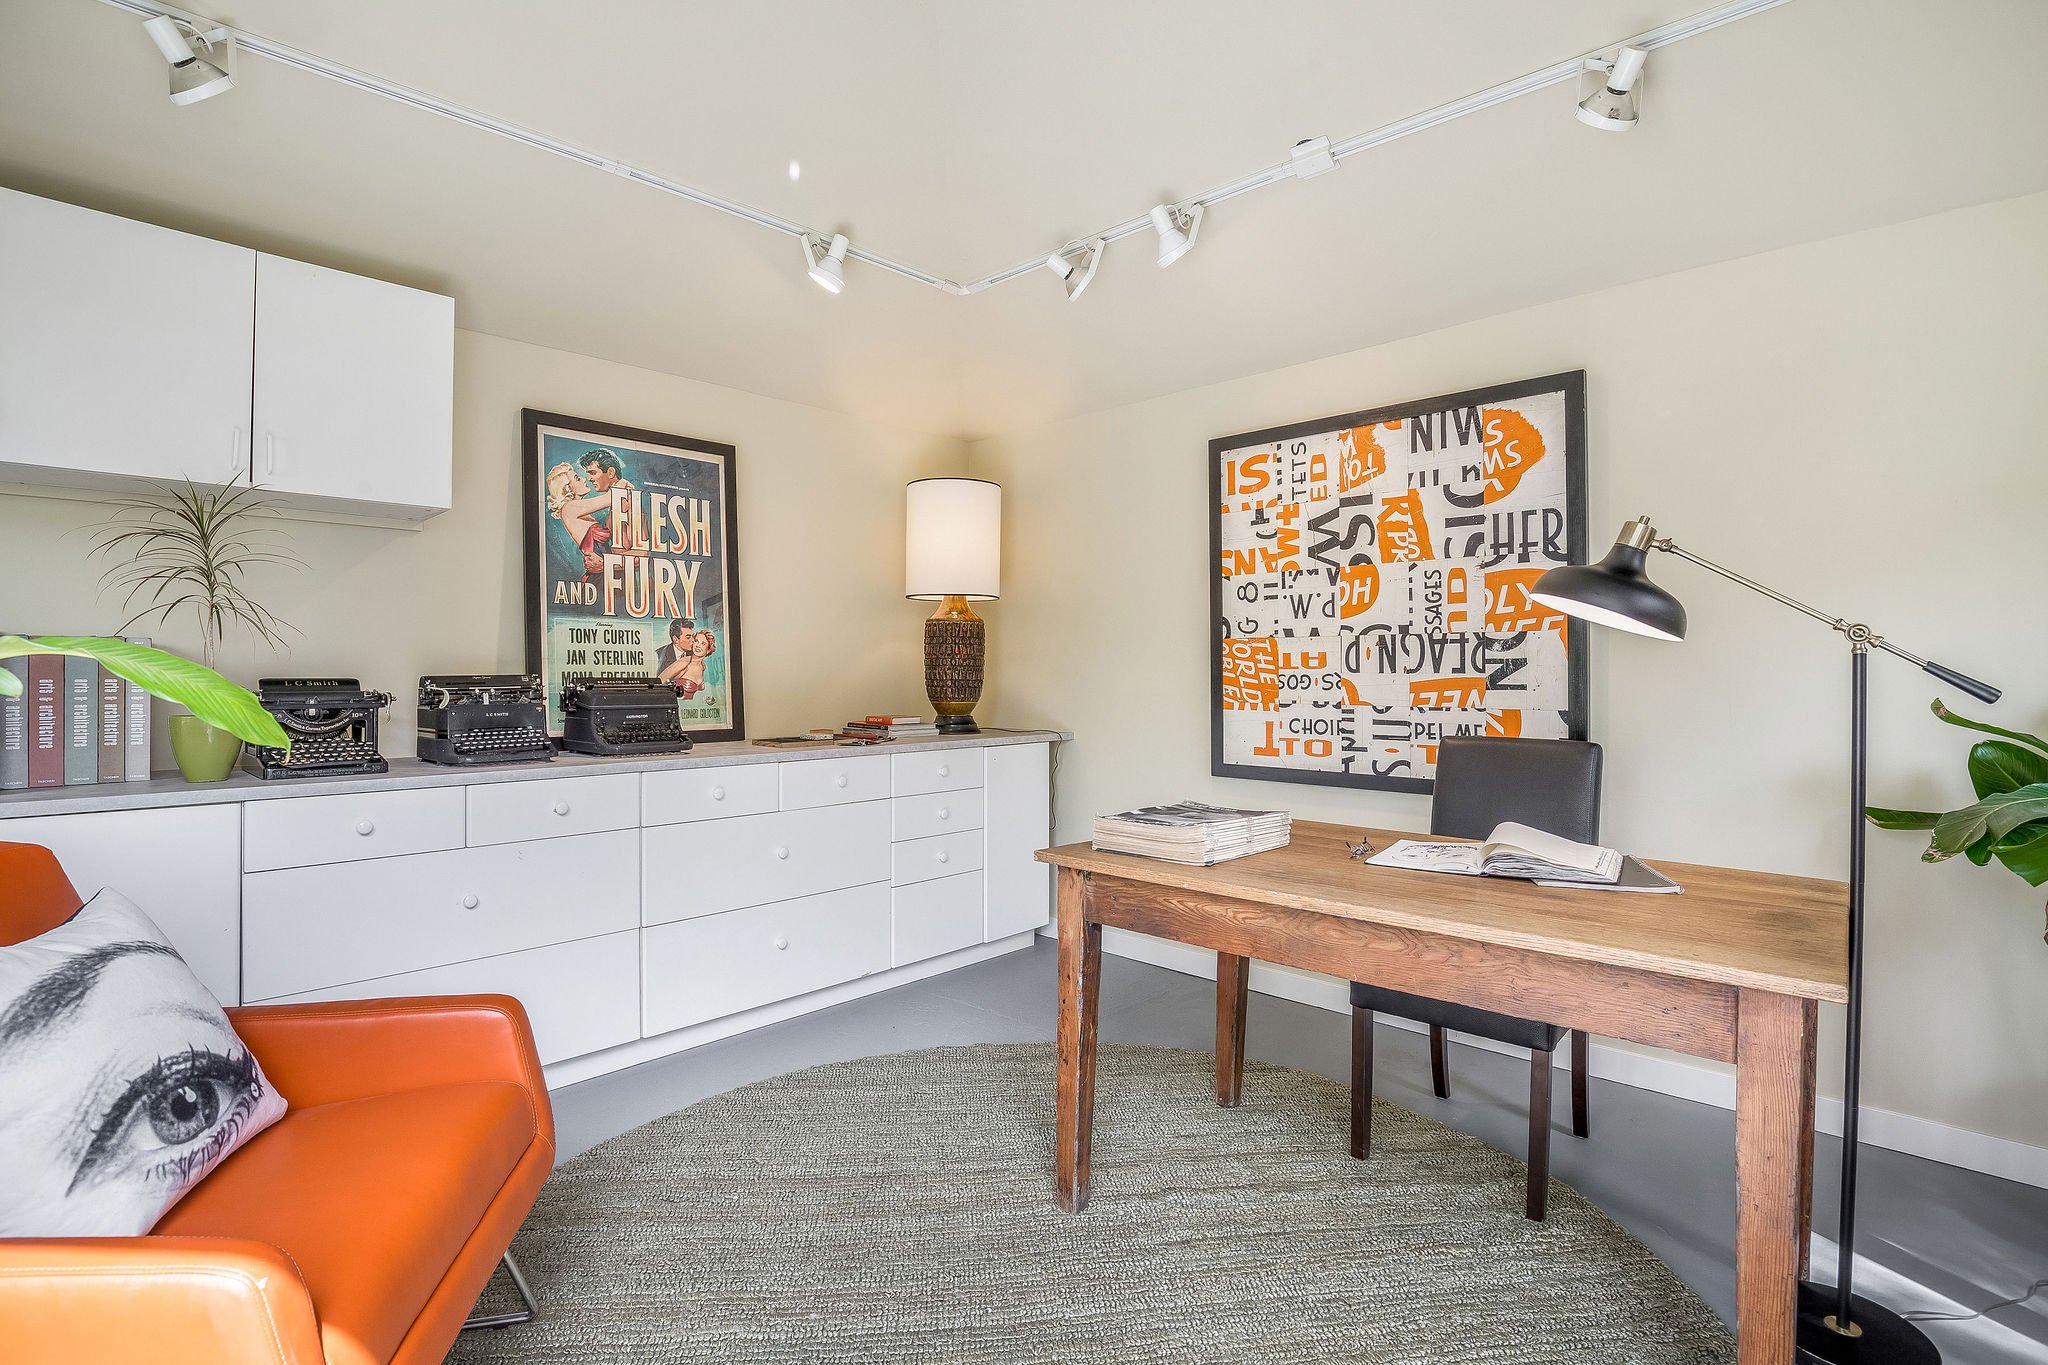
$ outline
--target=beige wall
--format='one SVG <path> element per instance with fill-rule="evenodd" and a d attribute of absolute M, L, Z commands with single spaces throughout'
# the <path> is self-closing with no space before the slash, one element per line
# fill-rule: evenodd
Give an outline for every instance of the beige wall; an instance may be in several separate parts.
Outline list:
<path fill-rule="evenodd" d="M 2048 639 L 2037 595 L 2048 574 L 2048 423 L 2048 195 L 2036 195 L 1688 271 L 975 444 L 975 472 L 1007 488 L 1006 599 L 990 608 L 994 707 L 1009 720 L 1073 730 L 1058 770 L 1058 835 L 1083 839 L 1091 814 L 1183 796 L 1288 806 L 1303 817 L 1422 828 L 1427 798 L 1217 779 L 1208 776 L 1207 441 L 1216 436 L 1555 371 L 1588 371 L 1592 534 L 1600 543 L 1638 512 L 1699 552 L 1893 635 L 1902 646 L 2007 687 L 1993 718 L 2007 728 L 2048 729 Z M 1677 646 L 1602 631 L 1593 654 L 1593 735 L 1607 747 L 1606 836 L 1645 855 L 1831 876 L 1845 870 L 1848 660 L 1841 641 L 1816 624 L 1668 557 L 1654 567 L 1691 610 L 1692 638 Z M 2035 1145 L 2048 1145 L 2048 949 L 2042 942 L 2044 896 L 2002 870 L 1917 863 L 1918 837 L 1878 832 L 1872 837 L 1866 1102 L 1887 1109 Z M 1964 735 L 1927 715 L 1929 698 L 1968 701 L 1892 658 L 1878 658 L 1873 671 L 1873 801 L 1904 806 L 1967 801 Z"/>
<path fill-rule="evenodd" d="M 401 698 L 385 718 L 387 755 L 410 753 L 412 700 L 421 673 L 523 671 L 519 409 L 532 407 L 733 443 L 738 447 L 745 715 L 750 734 L 773 735 L 880 709 L 923 706 L 918 667 L 920 605 L 902 600 L 902 484 L 923 474 L 957 472 L 957 442 L 875 428 L 827 411 L 481 334 L 457 333 L 454 507 L 416 531 L 297 521 L 282 522 L 305 573 L 267 573 L 257 580 L 259 598 L 299 629 L 286 653 L 274 654 L 237 635 L 224 652 L 223 671 L 245 683 L 264 675 L 354 675 Z M 110 632 L 124 620 L 117 597 L 99 598 L 89 529 L 111 510 L 103 504 L 55 498 L 0 497 L 0 546 L 5 546 L 7 582 L 0 610 L 10 628 Z M 165 646 L 197 654 L 197 632 L 184 621 L 156 634 Z M 169 766 L 168 746 L 159 741 L 158 766 Z"/>

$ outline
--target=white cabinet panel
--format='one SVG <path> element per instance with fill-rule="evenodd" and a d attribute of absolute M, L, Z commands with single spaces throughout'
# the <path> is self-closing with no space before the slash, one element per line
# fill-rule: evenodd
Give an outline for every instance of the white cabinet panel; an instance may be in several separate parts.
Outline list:
<path fill-rule="evenodd" d="M 979 830 L 984 823 L 984 798 L 979 789 L 915 796 L 899 796 L 892 800 L 893 837 L 900 841 L 965 830 Z"/>
<path fill-rule="evenodd" d="M 873 882 L 887 882 L 890 876 L 889 802 L 884 801 L 651 828 L 642 832 L 643 923 L 657 924 Z"/>
<path fill-rule="evenodd" d="M 983 785 L 984 775 L 983 751 L 979 749 L 948 749 L 891 756 L 893 793 L 900 796 L 975 788 Z"/>
<path fill-rule="evenodd" d="M 650 1036 L 803 994 L 887 969 L 891 963 L 890 891 L 886 885 L 873 885 L 657 926 L 643 931 L 643 1032 Z"/>
<path fill-rule="evenodd" d="M 779 806 L 779 769 L 775 763 L 713 767 L 696 767 L 644 774 L 642 781 L 642 823 L 649 826 L 700 820 L 725 818 L 776 811 Z"/>
<path fill-rule="evenodd" d="M 992 941 L 1045 926 L 1051 918 L 1051 867 L 1035 861 L 1033 855 L 1050 843 L 1049 745 L 1036 743 L 987 748 L 985 843 L 988 873 L 986 939 Z"/>
<path fill-rule="evenodd" d="M 983 864 L 983 838 L 977 830 L 956 833 L 897 843 L 892 846 L 892 882 L 899 886 L 980 869 Z"/>
<path fill-rule="evenodd" d="M 881 755 L 865 755 L 857 757 L 837 757 L 780 763 L 782 809 L 789 810 L 884 799 L 891 795 L 889 757 Z"/>
<path fill-rule="evenodd" d="M 627 929 L 637 923 L 638 866 L 634 832 L 617 832 L 250 874 L 243 885 L 243 972 L 246 991 L 253 1000 L 293 994 Z"/>
<path fill-rule="evenodd" d="M 463 788 L 454 786 L 254 801 L 244 805 L 244 869 L 251 872 L 395 856 L 462 847 L 465 841 L 465 805 Z"/>
<path fill-rule="evenodd" d="M 256 252 L 0 188 L 0 477 L 35 483 L 117 487 L 121 476 L 219 483 L 248 475 L 251 357 Z"/>
<path fill-rule="evenodd" d="M 447 297 L 266 254 L 257 261 L 255 294 L 253 464 L 255 481 L 302 501 L 379 505 L 398 515 L 428 515 L 451 506 L 454 301 Z"/>
<path fill-rule="evenodd" d="M 89 899 L 104 887 L 120 892 L 150 916 L 208 989 L 225 1005 L 239 1004 L 240 823 L 238 806 L 222 805 L 21 818 L 0 821 L 0 840 L 44 845 L 54 852 L 80 896 Z"/>
<path fill-rule="evenodd" d="M 529 1016 L 543 1065 L 613 1047 L 640 1037 L 639 933 L 628 931 L 282 997 L 270 1003 L 482 993 L 505 994 L 519 999 Z"/>
<path fill-rule="evenodd" d="M 979 873 L 967 873 L 895 888 L 893 895 L 893 965 L 900 966 L 979 944 L 983 941 L 983 876 Z"/>
<path fill-rule="evenodd" d="M 611 774 L 569 778 L 483 783 L 467 787 L 468 845 L 477 846 L 633 828 L 639 823 L 639 781 L 633 774 Z"/>

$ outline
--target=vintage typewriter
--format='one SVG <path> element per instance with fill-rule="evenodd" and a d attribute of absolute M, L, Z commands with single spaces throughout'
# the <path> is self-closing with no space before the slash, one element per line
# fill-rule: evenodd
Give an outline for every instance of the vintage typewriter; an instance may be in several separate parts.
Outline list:
<path fill-rule="evenodd" d="M 389 765 L 377 749 L 378 712 L 393 701 L 390 694 L 363 689 L 356 678 L 260 679 L 258 699 L 292 740 L 289 750 L 253 745 L 246 752 L 244 766 L 261 779 L 384 773 Z"/>
<path fill-rule="evenodd" d="M 447 675 L 420 678 L 416 756 L 426 762 L 465 766 L 552 759 L 555 751 L 549 735 L 544 686 L 535 675 Z"/>
<path fill-rule="evenodd" d="M 578 753 L 604 755 L 672 753 L 689 750 L 693 743 L 680 726 L 676 688 L 655 678 L 572 677 L 564 680 L 562 693 L 563 747 Z"/>

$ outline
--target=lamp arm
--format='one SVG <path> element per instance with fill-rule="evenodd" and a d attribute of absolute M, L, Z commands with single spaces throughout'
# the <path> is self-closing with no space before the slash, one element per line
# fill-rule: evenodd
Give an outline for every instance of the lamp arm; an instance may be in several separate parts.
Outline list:
<path fill-rule="evenodd" d="M 1827 613 L 1681 547 L 1667 536 L 1650 541 L 1649 548 L 1673 554 L 1815 619 L 1844 635 L 1855 649 L 1877 648 L 1901 659 L 1987 703 L 1996 703 L 2002 694 L 2001 690 L 1952 669 L 1909 652 L 1878 635 L 1866 625 Z"/>

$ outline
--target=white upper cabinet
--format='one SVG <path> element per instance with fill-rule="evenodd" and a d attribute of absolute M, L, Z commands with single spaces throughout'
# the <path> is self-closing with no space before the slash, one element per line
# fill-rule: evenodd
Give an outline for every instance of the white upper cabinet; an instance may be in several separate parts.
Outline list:
<path fill-rule="evenodd" d="M 253 463 L 255 481 L 303 505 L 336 507 L 382 506 L 395 515 L 423 517 L 451 506 L 453 299 L 263 253 L 257 261 L 255 297 Z"/>
<path fill-rule="evenodd" d="M 248 474 L 256 252 L 242 248 L 0 188 L 0 478 L 115 488 L 136 477 L 219 483 Z"/>

